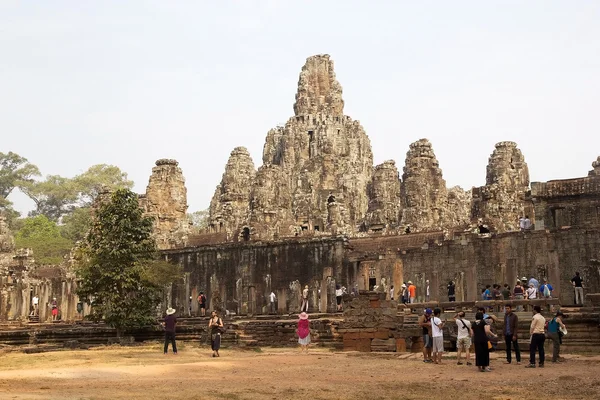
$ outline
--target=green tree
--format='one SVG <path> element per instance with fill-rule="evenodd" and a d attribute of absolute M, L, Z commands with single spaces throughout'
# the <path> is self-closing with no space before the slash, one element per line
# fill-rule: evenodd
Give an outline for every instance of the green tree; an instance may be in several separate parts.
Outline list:
<path fill-rule="evenodd" d="M 7 201 L 7 198 L 14 189 L 22 187 L 25 184 L 31 182 L 33 177 L 40 175 L 39 169 L 34 165 L 28 162 L 26 158 L 22 157 L 17 154 L 12 152 L 4 153 L 0 152 L 0 199 Z"/>
<path fill-rule="evenodd" d="M 22 227 L 16 232 L 15 239 L 15 243 L 18 248 L 32 248 L 35 261 L 39 264 L 53 265 L 60 264 L 64 258 L 70 251 L 73 245 L 72 241 L 61 236 L 60 230 L 56 223 L 50 220 L 44 215 L 33 217 L 22 219 Z"/>
<path fill-rule="evenodd" d="M 127 179 L 127 173 L 123 172 L 116 166 L 104 164 L 99 164 L 91 167 L 85 172 L 72 179 L 78 188 L 79 196 L 79 206 L 89 206 L 94 201 L 101 190 L 106 189 L 113 191 L 119 189 L 131 189 L 134 185 L 133 181 Z"/>
<path fill-rule="evenodd" d="M 6 218 L 11 229 L 15 230 L 15 223 L 20 214 L 12 208 L 12 203 L 7 199 L 15 188 L 24 188 L 33 181 L 33 177 L 40 175 L 38 168 L 34 165 L 28 162 L 26 158 L 22 157 L 15 153 L 11 152 L 6 153 L 0 152 L 0 211 Z"/>
<path fill-rule="evenodd" d="M 84 240 L 87 233 L 90 227 L 91 219 L 91 207 L 79 207 L 81 208 L 76 208 L 69 214 L 65 215 L 62 219 L 62 224 L 60 227 L 61 235 L 66 238 L 74 242 L 78 242 Z"/>
<path fill-rule="evenodd" d="M 154 310 L 160 301 L 164 285 L 180 277 L 180 271 L 178 267 L 158 260 L 155 243 L 152 235 L 152 219 L 144 217 L 136 194 L 127 189 L 120 189 L 101 202 L 95 211 L 90 230 L 80 250 L 77 272 L 80 279 L 78 295 L 92 305 L 91 318 L 97 321 L 102 319 L 109 325 L 115 328 L 119 338 L 127 330 L 145 325 L 154 320 Z"/>
<path fill-rule="evenodd" d="M 201 230 L 207 228 L 209 224 L 209 211 L 207 208 L 206 210 L 196 211 L 192 213 L 188 213 L 188 218 L 196 229 Z"/>
<path fill-rule="evenodd" d="M 72 178 L 67 178 L 56 175 L 48 175 L 44 181 L 32 181 L 22 185 L 22 190 L 36 203 L 36 209 L 30 213 L 30 217 L 42 214 L 55 221 L 59 222 L 63 216 L 69 215 L 78 207 L 89 207 L 101 189 L 113 190 L 133 187 L 133 182 L 127 179 L 127 174 L 121 171 L 118 167 L 104 164 L 99 164 L 91 167 L 83 173 Z M 86 233 L 82 230 L 81 235 Z"/>

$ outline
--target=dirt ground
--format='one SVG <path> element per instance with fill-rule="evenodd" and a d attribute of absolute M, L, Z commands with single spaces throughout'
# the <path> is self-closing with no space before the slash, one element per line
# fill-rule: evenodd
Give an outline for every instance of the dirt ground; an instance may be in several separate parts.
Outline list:
<path fill-rule="evenodd" d="M 600 357 L 568 356 L 564 364 L 547 364 L 545 369 L 527 369 L 522 365 L 504 365 L 499 353 L 493 355 L 492 372 L 480 374 L 475 367 L 457 366 L 454 352 L 447 354 L 442 365 L 424 364 L 419 356 L 410 354 L 337 352 L 324 349 L 311 349 L 310 354 L 301 354 L 294 349 L 258 349 L 254 350 L 222 349 L 220 358 L 211 358 L 210 348 L 181 343 L 178 355 L 163 355 L 159 344 L 128 348 L 104 347 L 89 350 L 28 354 L 17 352 L 3 352 L 0 357 L 0 399 L 277 399 L 431 399 L 521 399 L 525 398 L 588 399 L 600 398 Z M 539 395 L 532 396 L 530 389 Z"/>

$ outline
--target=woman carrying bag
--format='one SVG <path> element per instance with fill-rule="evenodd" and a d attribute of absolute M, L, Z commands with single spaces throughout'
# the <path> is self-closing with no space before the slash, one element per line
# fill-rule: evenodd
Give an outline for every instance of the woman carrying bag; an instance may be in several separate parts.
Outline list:
<path fill-rule="evenodd" d="M 491 346 L 488 337 L 496 337 L 498 336 L 491 332 L 490 327 L 484 320 L 484 314 L 481 312 L 477 312 L 475 316 L 476 320 L 471 327 L 472 329 L 473 341 L 475 349 L 475 357 L 476 365 L 480 372 L 489 372 L 492 370 L 489 368 L 490 358 L 489 354 Z"/>

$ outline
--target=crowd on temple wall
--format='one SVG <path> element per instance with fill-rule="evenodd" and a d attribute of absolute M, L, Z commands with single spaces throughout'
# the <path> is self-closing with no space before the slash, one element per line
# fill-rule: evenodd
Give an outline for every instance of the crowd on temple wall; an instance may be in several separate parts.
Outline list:
<path fill-rule="evenodd" d="M 478 308 L 473 321 L 466 320 L 466 314 L 462 311 L 456 313 L 453 317 L 457 333 L 457 365 L 473 365 L 471 354 L 475 353 L 474 362 L 480 372 L 491 372 L 490 359 L 490 352 L 495 351 L 499 341 L 504 340 L 506 348 L 506 357 L 505 364 L 512 364 L 512 352 L 514 348 L 516 365 L 521 365 L 521 353 L 519 343 L 519 338 L 529 340 L 529 361 L 525 368 L 535 368 L 537 359 L 537 367 L 543 368 L 545 363 L 544 343 L 546 339 L 552 340 L 553 344 L 552 363 L 561 363 L 565 360 L 560 357 L 560 348 L 563 336 L 567 334 L 567 329 L 562 320 L 565 314 L 558 310 L 548 322 L 542 315 L 541 306 L 534 306 L 530 327 L 528 334 L 519 332 L 519 320 L 511 305 L 506 304 L 504 308 L 504 317 L 501 322 L 494 314 L 488 314 L 485 308 Z M 423 363 L 429 363 L 442 364 L 442 358 L 444 351 L 444 337 L 443 328 L 451 323 L 447 319 L 441 320 L 441 308 L 433 309 L 427 308 L 419 318 L 418 323 L 422 329 L 423 341 Z"/>

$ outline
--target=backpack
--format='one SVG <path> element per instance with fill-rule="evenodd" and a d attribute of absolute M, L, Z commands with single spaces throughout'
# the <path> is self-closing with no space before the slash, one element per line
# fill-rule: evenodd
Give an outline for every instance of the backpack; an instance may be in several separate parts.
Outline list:
<path fill-rule="evenodd" d="M 549 289 L 548 284 L 545 284 L 543 290 L 543 296 L 546 297 L 550 297 L 551 295 L 551 293 Z"/>

